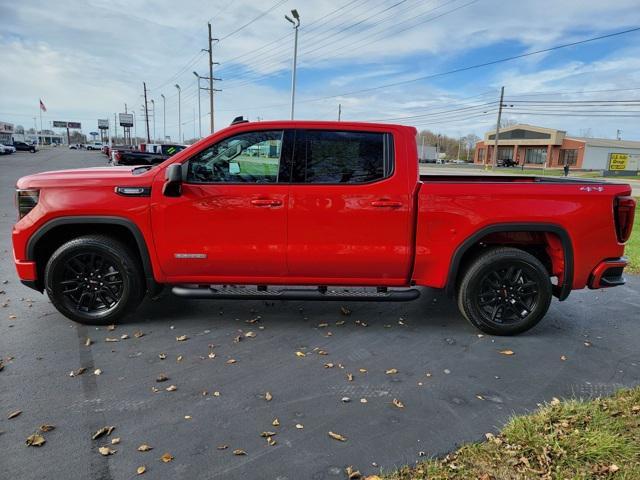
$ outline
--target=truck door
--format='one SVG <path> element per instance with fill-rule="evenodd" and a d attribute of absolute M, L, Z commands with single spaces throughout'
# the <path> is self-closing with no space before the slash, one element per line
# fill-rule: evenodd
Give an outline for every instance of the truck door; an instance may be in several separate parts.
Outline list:
<path fill-rule="evenodd" d="M 187 161 L 185 179 L 180 197 L 162 197 L 155 203 L 152 218 L 155 241 L 162 270 L 176 282 L 182 277 L 201 277 L 203 282 L 213 282 L 217 279 L 242 283 L 243 279 L 254 280 L 258 278 L 281 277 L 286 275 L 286 211 L 288 198 L 291 140 L 292 132 L 281 130 L 245 132 L 228 137 L 197 153 Z"/>
<path fill-rule="evenodd" d="M 292 184 L 289 192 L 288 231 L 288 263 L 290 276 L 312 279 L 325 279 L 324 284 L 350 284 L 392 285 L 405 283 L 409 276 L 410 256 L 412 198 L 408 184 L 406 168 L 400 161 L 407 157 L 394 145 L 393 134 L 382 130 L 378 131 L 322 130 L 309 129 L 296 131 Z"/>

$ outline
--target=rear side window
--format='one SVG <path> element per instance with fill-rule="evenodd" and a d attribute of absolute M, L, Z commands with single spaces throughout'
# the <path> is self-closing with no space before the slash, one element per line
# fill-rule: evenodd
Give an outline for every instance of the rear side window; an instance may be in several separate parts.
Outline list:
<path fill-rule="evenodd" d="M 298 183 L 331 184 L 355 184 L 372 182 L 386 178 L 391 175 L 393 168 L 393 146 L 391 134 L 371 132 L 306 130 L 298 133 L 298 140 L 296 144 L 294 181 Z"/>

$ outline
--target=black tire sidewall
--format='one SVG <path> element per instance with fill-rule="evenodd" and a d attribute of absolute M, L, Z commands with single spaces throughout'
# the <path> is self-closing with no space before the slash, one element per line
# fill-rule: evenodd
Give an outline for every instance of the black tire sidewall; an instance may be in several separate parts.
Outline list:
<path fill-rule="evenodd" d="M 142 276 L 139 266 L 130 250 L 121 243 L 106 237 L 90 236 L 77 238 L 64 244 L 55 251 L 46 265 L 44 278 L 46 291 L 52 303 L 63 315 L 79 323 L 101 325 L 112 323 L 125 315 L 137 305 L 142 297 Z M 58 277 L 67 260 L 73 256 L 92 251 L 105 255 L 119 267 L 122 273 L 123 285 L 122 295 L 116 307 L 102 315 L 93 316 L 68 308 L 56 283 Z"/>
<path fill-rule="evenodd" d="M 469 268 L 465 274 L 459 288 L 459 307 L 466 319 L 483 332 L 493 335 L 514 335 L 529 330 L 542 320 L 549 308 L 552 297 L 552 288 L 548 273 L 540 261 L 529 253 L 513 248 L 503 248 L 488 252 L 479 257 Z M 491 270 L 495 269 L 502 265 L 508 265 L 521 266 L 527 269 L 527 273 L 532 276 L 537 285 L 539 296 L 533 310 L 523 321 L 501 325 L 493 322 L 487 322 L 478 310 L 475 300 L 480 284 L 481 279 Z"/>

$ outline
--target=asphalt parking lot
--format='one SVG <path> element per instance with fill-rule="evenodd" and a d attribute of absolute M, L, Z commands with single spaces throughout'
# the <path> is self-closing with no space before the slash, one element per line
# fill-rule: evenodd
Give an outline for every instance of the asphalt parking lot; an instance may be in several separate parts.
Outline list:
<path fill-rule="evenodd" d="M 4 367 L 0 373 L 0 475 L 1 479 L 128 479 L 136 477 L 136 468 L 146 465 L 145 479 L 343 479 L 347 465 L 369 475 L 414 462 L 425 456 L 442 455 L 464 442 L 481 440 L 484 433 L 497 430 L 513 413 L 523 413 L 554 397 L 606 395 L 621 387 L 640 384 L 640 277 L 628 276 L 628 285 L 607 291 L 574 291 L 565 303 L 554 302 L 545 320 L 529 333 L 510 338 L 483 336 L 461 318 L 454 303 L 438 292 L 424 290 L 420 300 L 402 304 L 230 301 L 188 301 L 167 295 L 156 301 L 146 301 L 133 317 L 111 330 L 74 324 L 58 313 L 45 297 L 19 284 L 11 258 L 10 231 L 16 216 L 12 194 L 17 177 L 44 170 L 106 165 L 104 154 L 61 149 L 0 157 L 0 247 L 3 253 L 0 263 L 0 354 Z M 24 440 L 44 424 L 54 425 L 41 448 L 27 447 Z M 104 426 L 115 426 L 111 434 L 92 441 L 92 435 Z M 103 457 L 97 448 L 107 445 L 116 453 Z M 273 431 L 271 446 L 260 433 Z M 344 442 L 330 437 L 330 431 L 346 437 Z M 153 447 L 145 453 L 137 450 L 142 443 Z M 165 452 L 174 458 L 169 462 L 160 461 Z M 85 373 L 70 377 L 82 367 Z"/>

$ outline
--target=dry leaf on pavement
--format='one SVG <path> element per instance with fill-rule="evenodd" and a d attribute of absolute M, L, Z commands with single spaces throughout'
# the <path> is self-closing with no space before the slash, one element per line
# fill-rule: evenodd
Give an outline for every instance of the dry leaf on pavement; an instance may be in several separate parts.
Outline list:
<path fill-rule="evenodd" d="M 216 448 L 219 450 L 226 450 L 228 447 L 228 445 L 224 444 L 220 445 L 219 444 Z"/>
<path fill-rule="evenodd" d="M 121 443 L 120 442 L 120 437 L 115 437 L 111 439 L 111 444 L 114 445 Z"/>
<path fill-rule="evenodd" d="M 146 466 L 142 465 L 143 466 L 139 466 L 136 471 L 137 475 L 141 475 L 145 473 L 146 471 Z"/>
<path fill-rule="evenodd" d="M 276 418 L 272 421 L 272 425 L 275 426 L 279 426 L 280 424 L 279 420 L 280 419 Z"/>
<path fill-rule="evenodd" d="M 87 337 L 84 344 L 86 345 L 84 346 L 89 346 L 94 342 L 90 339 L 92 338 Z"/>
<path fill-rule="evenodd" d="M 110 324 L 112 325 L 108 325 L 107 328 L 108 331 L 112 331 L 115 330 L 116 326 L 115 324 Z"/>
<path fill-rule="evenodd" d="M 296 356 L 301 357 L 305 357 L 306 355 L 305 353 L 300 351 L 296 351 L 295 354 Z"/>
<path fill-rule="evenodd" d="M 404 404 L 399 400 L 394 398 L 393 401 L 393 403 L 396 407 L 401 409 L 404 408 Z"/>
<path fill-rule="evenodd" d="M 110 337 L 106 337 L 105 340 L 105 342 L 119 342 L 119 339 L 117 338 Z"/>
<path fill-rule="evenodd" d="M 265 431 L 261 433 L 260 436 L 264 438 L 269 437 L 275 436 L 278 433 L 270 431 L 269 431 Z"/>
<path fill-rule="evenodd" d="M 395 368 L 392 368 L 387 370 L 384 372 L 388 375 L 391 375 L 399 373 L 397 372 L 399 371 Z"/>
<path fill-rule="evenodd" d="M 158 355 L 159 359 L 163 360 L 166 359 L 166 355 L 165 353 L 161 353 Z"/>
<path fill-rule="evenodd" d="M 180 342 L 185 341 L 189 338 L 188 337 L 187 335 L 183 335 L 176 337 L 176 341 Z"/>
<path fill-rule="evenodd" d="M 116 450 L 114 450 L 107 446 L 103 446 L 98 448 L 99 452 L 99 453 L 104 456 L 112 455 L 116 453 Z"/>
<path fill-rule="evenodd" d="M 140 338 L 144 336 L 145 334 L 145 333 L 141 331 L 137 331 L 133 333 L 135 338 Z"/>
<path fill-rule="evenodd" d="M 114 426 L 105 426 L 96 431 L 92 437 L 92 440 L 95 440 L 105 435 L 110 435 L 115 428 Z"/>
<path fill-rule="evenodd" d="M 81 367 L 76 370 L 70 372 L 68 376 L 73 377 L 81 375 L 86 371 L 86 369 L 85 367 Z"/>
<path fill-rule="evenodd" d="M 362 476 L 360 472 L 352 466 L 348 466 L 347 468 L 346 466 L 345 472 L 347 475 L 348 480 L 356 480 L 361 478 Z"/>
<path fill-rule="evenodd" d="M 241 449 L 235 449 L 233 452 L 234 455 L 239 455 L 237 456 L 246 455 L 248 454 L 243 450 Z"/>
<path fill-rule="evenodd" d="M 352 373 L 347 373 L 346 376 L 348 381 L 350 382 L 354 380 L 354 377 Z"/>
<path fill-rule="evenodd" d="M 173 385 L 170 385 L 170 386 L 166 388 L 167 393 L 168 392 L 172 392 L 177 390 L 177 386 Z"/>
<path fill-rule="evenodd" d="M 10 413 L 7 418 L 10 419 L 16 418 L 18 416 L 23 412 L 21 410 L 17 410 Z"/>
<path fill-rule="evenodd" d="M 329 431 L 328 434 L 330 437 L 334 439 L 342 442 L 346 442 L 347 440 L 347 438 L 342 435 Z"/>
<path fill-rule="evenodd" d="M 169 379 L 167 375 L 164 373 L 160 373 L 156 378 L 156 382 L 163 382 L 168 380 Z"/>
<path fill-rule="evenodd" d="M 47 432 L 51 431 L 55 429 L 55 426 L 53 425 L 48 424 L 44 424 L 40 426 L 39 429 L 42 432 Z"/>
<path fill-rule="evenodd" d="M 332 363 L 325 363 L 324 366 L 324 368 L 333 368 L 335 365 Z"/>
<path fill-rule="evenodd" d="M 38 434 L 33 434 L 26 438 L 25 445 L 30 446 L 38 447 L 43 445 L 46 441 L 44 437 Z"/>
<path fill-rule="evenodd" d="M 162 462 L 166 463 L 170 462 L 175 458 L 169 453 L 164 453 L 160 458 Z"/>
<path fill-rule="evenodd" d="M 298 429 L 303 429 L 304 427 L 303 425 L 298 423 L 299 424 L 297 424 L 294 426 Z"/>
<path fill-rule="evenodd" d="M 265 394 L 265 397 L 264 397 L 266 401 L 271 401 L 272 399 L 273 398 L 271 393 L 267 391 Z"/>
<path fill-rule="evenodd" d="M 147 452 L 153 449 L 154 448 L 146 444 L 141 444 L 137 449 L 138 451 L 143 452 Z"/>
<path fill-rule="evenodd" d="M 342 315 L 343 315 L 347 316 L 352 314 L 351 310 L 346 307 L 342 306 L 340 310 L 341 310 Z"/>
<path fill-rule="evenodd" d="M 501 350 L 503 351 L 499 351 L 499 353 L 507 356 L 511 356 L 515 354 L 514 353 L 512 350 Z"/>

